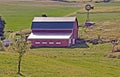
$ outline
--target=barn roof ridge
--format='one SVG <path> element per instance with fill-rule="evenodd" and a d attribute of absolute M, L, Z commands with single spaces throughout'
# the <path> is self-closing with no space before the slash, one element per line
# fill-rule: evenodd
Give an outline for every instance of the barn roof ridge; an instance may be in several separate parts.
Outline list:
<path fill-rule="evenodd" d="M 76 19 L 76 17 L 34 17 L 33 22 L 74 22 Z"/>

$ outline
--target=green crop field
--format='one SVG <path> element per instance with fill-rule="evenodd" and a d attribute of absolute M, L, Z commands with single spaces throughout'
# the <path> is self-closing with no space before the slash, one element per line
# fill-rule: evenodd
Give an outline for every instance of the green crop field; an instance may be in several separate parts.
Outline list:
<path fill-rule="evenodd" d="M 118 55 L 118 57 L 114 58 L 110 58 L 106 57 L 106 55 L 111 54 L 112 46 L 110 43 L 94 45 L 88 43 L 87 45 L 90 47 L 84 48 L 80 47 L 74 48 L 36 48 L 32 49 L 23 56 L 22 61 L 21 69 L 23 76 L 19 76 L 17 73 L 17 68 L 18 54 L 13 51 L 0 51 L 0 77 L 120 77 L 120 53 L 118 52 L 114 53 Z M 49 16 L 74 16 L 78 17 L 79 25 L 83 25 L 86 19 L 86 10 L 85 12 L 83 5 L 85 4 L 74 3 L 54 2 L 38 2 L 40 1 L 32 2 L 24 1 L 6 2 L 2 1 L 4 2 L 0 2 L 0 14 L 7 24 L 6 25 L 5 30 L 10 30 L 17 31 L 25 29 L 30 29 L 32 20 L 35 16 L 40 16 L 45 13 Z M 82 32 L 83 27 L 79 29 L 79 36 L 86 39 L 91 38 L 97 38 L 97 35 L 101 35 L 104 38 L 120 38 L 120 23 L 119 25 L 120 19 L 120 2 L 112 2 L 108 3 L 99 3 L 95 4 L 95 9 L 92 10 L 90 16 L 90 20 L 96 23 L 94 27 L 86 30 L 88 32 Z"/>

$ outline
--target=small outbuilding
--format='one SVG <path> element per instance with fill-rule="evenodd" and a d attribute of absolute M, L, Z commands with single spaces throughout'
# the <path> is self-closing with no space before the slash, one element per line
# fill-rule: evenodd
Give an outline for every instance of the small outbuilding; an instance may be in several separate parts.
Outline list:
<path fill-rule="evenodd" d="M 75 44 L 77 42 L 75 42 L 78 37 L 78 22 L 76 17 L 34 17 L 33 21 L 32 22 L 31 30 L 32 30 L 31 34 L 29 35 L 27 39 L 31 42 L 32 47 L 40 47 L 44 46 L 49 47 L 68 47 Z"/>

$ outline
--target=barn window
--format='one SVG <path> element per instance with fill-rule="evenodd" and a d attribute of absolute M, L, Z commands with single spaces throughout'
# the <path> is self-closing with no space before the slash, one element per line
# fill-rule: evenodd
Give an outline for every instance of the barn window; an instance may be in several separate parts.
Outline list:
<path fill-rule="evenodd" d="M 47 44 L 47 42 L 42 42 L 42 44 Z"/>
<path fill-rule="evenodd" d="M 61 42 L 56 42 L 56 44 L 61 44 Z"/>
<path fill-rule="evenodd" d="M 40 42 L 35 42 L 35 44 L 40 44 Z"/>
<path fill-rule="evenodd" d="M 49 44 L 54 44 L 54 42 L 49 42 Z"/>

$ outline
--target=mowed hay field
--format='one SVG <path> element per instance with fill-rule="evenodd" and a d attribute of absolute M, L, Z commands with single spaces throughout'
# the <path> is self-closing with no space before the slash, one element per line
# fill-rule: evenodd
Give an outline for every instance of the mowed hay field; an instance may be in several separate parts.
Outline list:
<path fill-rule="evenodd" d="M 30 49 L 30 51 L 25 54 L 22 59 L 21 72 L 22 70 L 23 77 L 120 77 L 120 61 L 119 57 L 117 58 L 109 58 L 105 56 L 110 53 L 111 53 L 112 47 L 110 43 L 94 45 L 88 43 L 89 48 L 38 48 Z M 49 16 L 76 16 L 78 19 L 80 25 L 82 25 L 84 22 L 86 18 L 86 14 L 84 13 L 85 11 L 83 7 L 84 4 L 78 3 L 50 2 L 30 1 L 18 1 L 8 2 L 4 1 L 6 2 L 0 2 L 0 14 L 6 21 L 6 26 L 5 30 L 10 30 L 17 31 L 30 28 L 33 17 L 37 16 L 41 16 L 41 14 L 45 13 Z M 80 27 L 80 33 L 79 35 L 83 38 L 96 38 L 99 33 L 102 37 L 109 38 L 119 38 L 120 32 L 120 24 L 119 26 L 120 18 L 120 3 L 118 2 L 111 3 L 113 2 L 109 3 L 103 3 L 95 4 L 95 9 L 90 12 L 94 12 L 90 15 L 90 20 L 96 23 L 96 25 L 92 28 L 94 29 L 87 29 L 87 33 L 82 32 L 82 37 L 81 35 L 81 31 L 82 29 Z M 0 51 L 0 77 L 22 77 L 16 74 L 17 70 L 17 66 L 18 54 L 13 51 Z M 118 51 L 116 54 L 120 54 Z"/>

